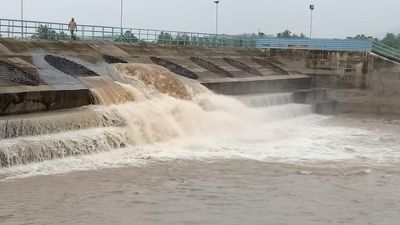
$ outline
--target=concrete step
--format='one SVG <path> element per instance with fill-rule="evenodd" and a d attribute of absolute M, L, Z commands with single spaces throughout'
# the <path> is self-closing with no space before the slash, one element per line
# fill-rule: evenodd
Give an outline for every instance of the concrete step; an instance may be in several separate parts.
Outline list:
<path fill-rule="evenodd" d="M 59 159 L 67 157 L 91 154 L 108 151 L 125 147 L 128 143 L 128 138 L 124 129 L 115 127 L 109 127 L 105 128 L 98 128 L 83 130 L 71 131 L 63 133 L 26 137 L 11 139 L 7 139 L 0 142 L 0 167 L 8 167 L 26 164 L 36 162 L 41 162 L 47 160 Z"/>
<path fill-rule="evenodd" d="M 40 113 L 35 113 L 27 115 L 17 115 L 0 117 L 0 140 L 22 137 L 43 135 L 78 130 L 100 127 L 109 127 L 113 126 L 118 127 L 122 126 L 124 122 L 118 115 L 101 110 L 83 107 L 84 108 L 78 108 L 71 110 L 64 110 Z"/>
<path fill-rule="evenodd" d="M 312 89 L 307 89 L 295 91 L 293 94 L 294 102 L 300 104 L 308 104 L 312 105 L 313 112 L 317 114 L 328 115 L 336 114 L 337 110 L 337 101 L 328 99 L 328 91 L 327 89 L 319 88 L 314 88 Z"/>
<path fill-rule="evenodd" d="M 288 92 L 292 92 L 297 90 L 310 89 L 311 87 L 311 77 L 304 75 L 279 75 L 275 76 L 242 78 L 228 78 L 216 79 L 202 82 L 202 84 L 211 90 L 219 94 L 230 95 L 241 95 L 263 93 L 271 93 Z"/>
<path fill-rule="evenodd" d="M 307 89 L 295 91 L 293 94 L 294 100 L 295 103 L 304 104 L 312 104 L 319 101 L 323 101 L 328 99 L 327 89 L 316 88 L 312 88 L 314 89 Z"/>

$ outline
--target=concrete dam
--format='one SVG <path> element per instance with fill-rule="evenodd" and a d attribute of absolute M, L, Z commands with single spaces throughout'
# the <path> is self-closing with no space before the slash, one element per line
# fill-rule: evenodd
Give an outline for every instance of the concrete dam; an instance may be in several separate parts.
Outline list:
<path fill-rule="evenodd" d="M 24 40 L 0 38 L 0 224 L 91 224 L 95 225 L 124 224 L 174 225 L 179 224 L 360 224 L 395 224 L 399 217 L 400 141 L 400 63 L 368 51 L 329 51 L 297 49 L 259 49 L 176 46 L 100 42 Z"/>
<path fill-rule="evenodd" d="M 362 52 L 295 50 L 271 50 L 166 46 L 101 42 L 40 41 L 31 40 L 0 39 L 0 168 L 0 177 L 16 176 L 34 171 L 29 165 L 35 164 L 36 172 L 45 170 L 40 165 L 50 170 L 55 169 L 50 165 L 52 160 L 73 158 L 113 151 L 122 151 L 140 146 L 156 145 L 160 143 L 178 142 L 181 147 L 186 141 L 206 136 L 205 140 L 236 138 L 244 134 L 252 140 L 261 133 L 278 132 L 279 136 L 267 135 L 267 142 L 293 135 L 293 130 L 284 131 L 275 127 L 294 127 L 310 123 L 311 135 L 308 140 L 317 139 L 324 131 L 323 127 L 316 127 L 311 124 L 335 118 L 329 115 L 358 115 L 362 117 L 395 118 L 400 114 L 400 64 L 372 53 Z M 194 156 L 222 157 L 226 154 L 241 155 L 248 158 L 281 157 L 277 152 L 273 154 L 240 152 L 197 152 Z M 322 138 L 346 145 L 344 152 L 326 153 L 333 156 L 329 160 L 346 158 L 348 149 L 353 149 L 351 140 L 341 140 L 342 136 L 354 132 L 334 130 L 342 135 Z M 123 157 L 111 162 L 120 166 L 128 164 Z M 396 150 L 395 143 L 386 144 L 387 154 Z M 285 144 L 297 149 L 300 156 L 302 147 L 296 147 L 295 141 Z M 372 159 L 377 155 L 366 153 L 366 159 Z M 97 163 L 87 163 L 91 169 Z M 361 143 L 367 148 L 369 142 Z M 309 154 L 316 156 L 313 149 Z"/>

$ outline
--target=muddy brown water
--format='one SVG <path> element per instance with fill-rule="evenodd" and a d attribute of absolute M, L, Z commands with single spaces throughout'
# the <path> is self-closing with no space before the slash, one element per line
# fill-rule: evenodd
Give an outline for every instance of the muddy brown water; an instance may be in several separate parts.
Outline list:
<path fill-rule="evenodd" d="M 397 224 L 400 218 L 400 174 L 397 168 L 352 166 L 335 164 L 299 166 L 242 160 L 228 160 L 215 162 L 187 161 L 153 162 L 145 166 L 116 169 L 107 169 L 94 171 L 8 180 L 0 182 L 0 224 L 14 225 L 20 224 L 91 224 L 95 225 L 118 224 L 142 224 L 146 225 L 161 224 L 288 224 L 346 224 L 363 225 L 367 224 L 392 225 Z"/>

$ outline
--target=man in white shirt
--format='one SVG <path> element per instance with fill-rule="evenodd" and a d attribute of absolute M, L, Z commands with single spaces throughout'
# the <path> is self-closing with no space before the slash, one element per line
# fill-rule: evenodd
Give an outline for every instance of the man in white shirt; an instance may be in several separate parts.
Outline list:
<path fill-rule="evenodd" d="M 71 38 L 74 40 L 76 40 L 76 38 L 74 32 L 77 32 L 77 25 L 74 19 L 73 17 L 69 23 L 68 28 L 69 29 L 71 34 Z"/>

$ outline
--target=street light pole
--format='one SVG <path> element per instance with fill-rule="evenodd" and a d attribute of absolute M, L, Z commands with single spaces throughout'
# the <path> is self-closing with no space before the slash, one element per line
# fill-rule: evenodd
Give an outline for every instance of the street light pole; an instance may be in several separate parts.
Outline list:
<path fill-rule="evenodd" d="M 122 31 L 123 23 L 123 0 L 121 0 L 121 7 L 120 11 L 121 9 L 120 14 L 120 27 Z"/>
<path fill-rule="evenodd" d="M 122 41 L 123 37 L 123 0 L 121 0 L 120 3 L 121 8 L 120 9 L 120 31 L 121 29 L 120 33 L 121 32 L 120 36 L 120 40 L 122 43 L 123 39 Z"/>
<path fill-rule="evenodd" d="M 24 37 L 24 29 L 23 25 L 24 15 L 24 2 L 25 1 L 21 0 L 21 36 Z"/>
<path fill-rule="evenodd" d="M 25 1 L 21 0 L 21 22 L 24 18 L 24 2 Z"/>
<path fill-rule="evenodd" d="M 214 1 L 214 2 L 216 5 L 216 37 L 218 34 L 218 23 L 219 9 L 219 5 L 220 1 L 218 0 Z"/>
<path fill-rule="evenodd" d="M 312 34 L 313 22 L 313 11 L 315 8 L 315 6 L 314 5 L 310 5 L 311 16 L 310 23 L 310 37 L 309 35 L 310 39 L 312 38 Z"/>

